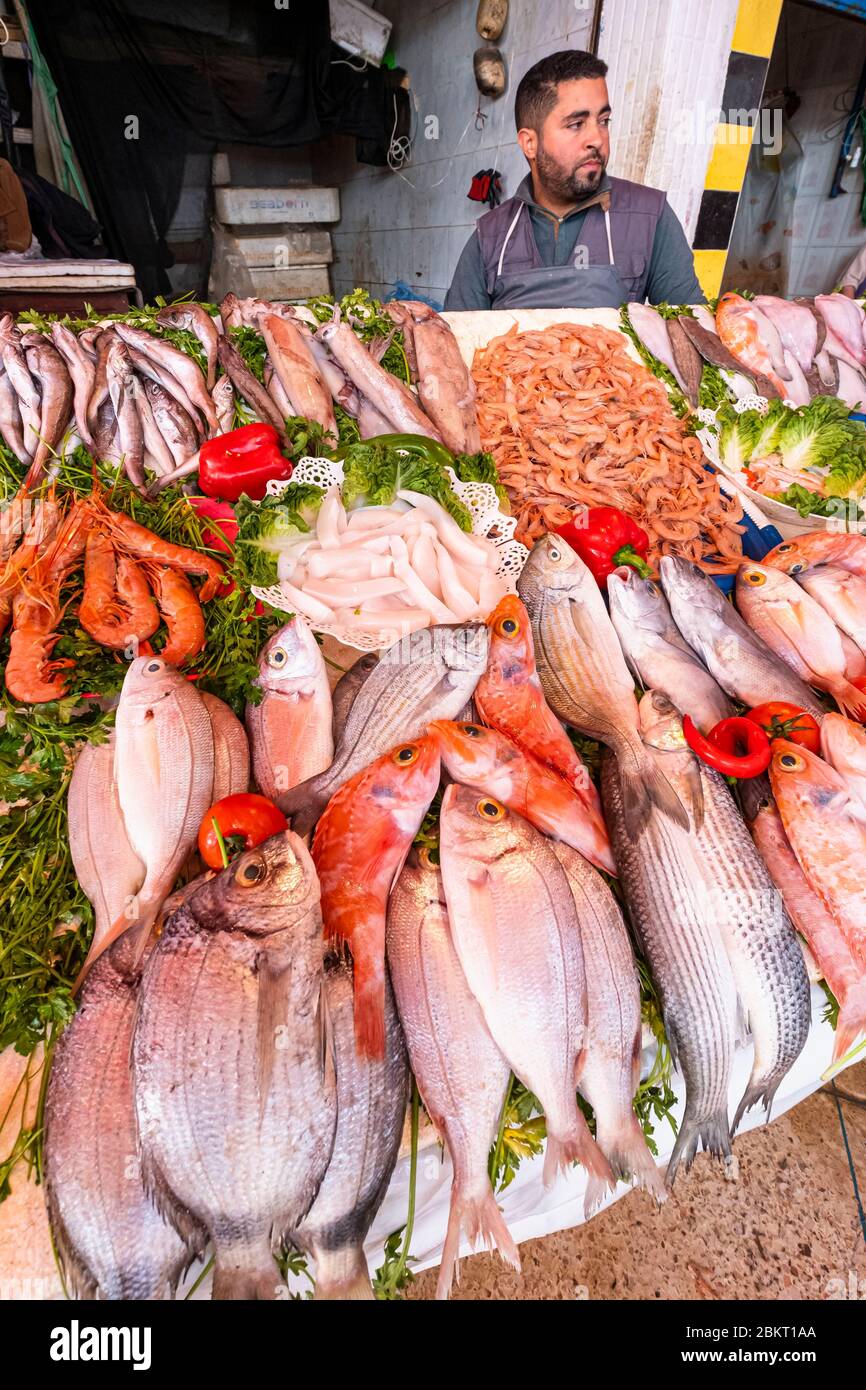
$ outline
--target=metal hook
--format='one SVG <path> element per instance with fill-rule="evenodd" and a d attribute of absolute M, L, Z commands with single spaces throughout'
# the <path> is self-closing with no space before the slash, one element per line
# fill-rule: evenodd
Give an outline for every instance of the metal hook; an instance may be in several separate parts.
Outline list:
<path fill-rule="evenodd" d="M 483 131 L 487 118 L 487 114 L 480 109 L 480 96 L 476 109 L 474 122 L 476 131 Z"/>

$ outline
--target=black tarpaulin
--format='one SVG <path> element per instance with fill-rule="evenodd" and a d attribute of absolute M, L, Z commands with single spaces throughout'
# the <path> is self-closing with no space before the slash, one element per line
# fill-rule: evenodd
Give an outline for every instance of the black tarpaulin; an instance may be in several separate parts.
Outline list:
<path fill-rule="evenodd" d="M 330 45 L 328 0 L 291 0 L 283 6 L 270 0 L 236 3 L 231 0 L 183 0 L 183 4 L 147 0 L 32 0 L 27 5 L 37 38 L 59 90 L 72 141 L 89 185 L 110 254 L 135 264 L 138 283 L 147 299 L 171 291 L 165 268 L 172 263 L 165 237 L 179 199 L 186 156 L 189 151 L 209 152 L 229 142 L 280 148 L 307 144 L 334 130 L 352 134 L 378 148 L 384 138 L 391 74 L 373 68 L 357 74 L 345 66 L 331 67 L 331 57 L 342 55 Z"/>

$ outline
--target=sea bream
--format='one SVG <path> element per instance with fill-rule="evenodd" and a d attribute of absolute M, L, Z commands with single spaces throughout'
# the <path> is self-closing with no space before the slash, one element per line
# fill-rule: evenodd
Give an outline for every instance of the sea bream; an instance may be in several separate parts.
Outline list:
<path fill-rule="evenodd" d="M 833 712 L 827 714 L 821 728 L 821 755 L 844 779 L 853 796 L 864 806 L 864 821 L 866 821 L 866 730 L 862 725 Z"/>
<path fill-rule="evenodd" d="M 810 566 L 796 571 L 795 577 L 798 584 L 823 608 L 839 629 L 855 643 L 862 652 L 866 652 L 866 575 L 857 574 L 839 565 L 829 563 Z"/>
<path fill-rule="evenodd" d="M 211 801 L 215 802 L 227 796 L 248 791 L 250 776 L 250 751 L 243 725 L 228 705 L 217 697 L 207 692 L 200 692 L 210 718 L 214 745 L 214 774 Z"/>
<path fill-rule="evenodd" d="M 103 949 L 127 929 L 138 950 L 142 950 L 150 929 L 196 841 L 199 825 L 210 803 L 214 780 L 214 742 L 210 716 L 201 695 L 181 673 L 157 656 L 138 657 L 130 664 L 122 687 L 116 715 L 114 742 L 114 776 L 129 843 L 145 867 L 145 878 L 130 908 L 115 922 L 103 941 Z"/>
<path fill-rule="evenodd" d="M 422 736 L 430 719 L 455 719 L 472 696 L 486 662 L 488 647 L 487 628 L 479 622 L 460 625 L 439 625 L 414 632 L 385 651 L 356 694 L 338 742 L 332 763 L 325 771 L 278 796 L 276 800 L 299 834 L 308 834 L 335 791 L 350 778 L 402 740 L 408 741 Z"/>
<path fill-rule="evenodd" d="M 490 1034 L 518 1077 L 538 1099 L 546 1118 L 547 1138 L 543 1172 L 544 1186 L 552 1186 L 558 1172 L 577 1159 L 586 1169 L 594 1194 L 615 1183 L 611 1169 L 590 1133 L 575 1097 L 588 1042 L 586 977 L 574 901 L 565 874 L 549 842 L 527 822 L 496 801 L 453 783 L 443 797 L 440 818 L 441 871 L 453 942 L 469 988 L 480 1005 Z"/>
<path fill-rule="evenodd" d="M 353 982 L 351 961 L 331 956 L 325 962 L 325 992 L 335 1058 L 337 1095 L 337 1123 L 331 1159 L 311 1209 L 291 1238 L 291 1244 L 313 1256 L 315 1275 L 315 1300 L 374 1299 L 374 1295 L 363 1248 L 367 1233 L 384 1198 L 398 1156 L 406 1112 L 409 1087 L 409 1073 L 406 1049 L 390 983 L 385 988 L 385 1054 L 381 1060 L 360 1059 L 356 1053 L 353 1020 Z"/>
<path fill-rule="evenodd" d="M 560 536 L 546 535 L 535 544 L 518 580 L 518 591 L 531 619 L 537 668 L 545 696 L 555 714 L 575 729 L 608 745 L 615 753 L 623 785 L 623 818 L 628 833 L 638 834 L 655 805 L 684 827 L 689 820 L 672 787 L 644 748 L 638 729 L 638 711 L 632 679 L 596 580 L 571 547 Z"/>
<path fill-rule="evenodd" d="M 336 1086 L 324 988 L 319 887 L 310 854 L 298 837 L 286 831 L 245 852 L 218 875 L 202 883 L 170 917 L 149 957 L 142 983 L 132 1052 L 136 1111 L 145 1184 L 160 1208 L 181 1229 L 190 1218 L 209 1233 L 215 1256 L 213 1295 L 215 1299 L 279 1299 L 286 1287 L 273 1258 L 310 1210 L 331 1158 L 336 1122 Z"/>
<path fill-rule="evenodd" d="M 719 891 L 714 873 L 708 876 L 706 860 L 698 853 L 693 823 L 687 829 L 654 810 L 637 839 L 624 828 L 622 788 L 613 758 L 607 753 L 602 761 L 602 798 L 630 920 L 660 995 L 667 1039 L 686 1084 L 685 1108 L 665 1179 L 671 1187 L 681 1164 L 690 1167 L 699 1145 L 722 1159 L 731 1155 L 728 1095 L 738 1023 L 738 996 L 731 965 L 710 909 Z M 700 782 L 695 776 L 693 756 L 676 726 L 671 723 L 672 706 L 666 699 L 658 711 L 649 691 L 640 704 L 643 735 L 649 755 L 658 761 L 668 778 L 687 792 L 691 817 L 697 820 L 702 809 Z"/>
<path fill-rule="evenodd" d="M 426 850 L 412 850 L 392 892 L 388 904 L 387 935 L 388 962 L 411 1064 L 425 1108 L 448 1151 L 453 1171 L 449 1216 L 436 1290 L 436 1299 L 447 1299 L 457 1270 L 461 1232 L 473 1246 L 480 1240 L 498 1249 L 504 1261 L 519 1271 L 519 1254 L 497 1204 L 488 1173 L 489 1151 L 495 1142 L 510 1075 L 510 1066 L 493 1040 L 479 1004 L 469 988 L 454 946 L 440 871 Z"/>
<path fill-rule="evenodd" d="M 748 625 L 709 577 L 696 566 L 675 556 L 663 556 L 660 565 L 661 583 L 674 620 L 683 637 L 726 693 L 749 708 L 771 700 L 787 701 L 805 709 L 820 721 L 826 710 L 811 689 Z"/>
<path fill-rule="evenodd" d="M 706 733 L 717 723 L 735 713 L 733 705 L 678 631 L 662 589 L 652 580 L 642 578 L 632 567 L 622 566 L 608 577 L 607 587 L 610 615 L 628 665 L 643 688 L 657 690 L 665 694 L 682 714 L 688 714 L 701 732 Z"/>
<path fill-rule="evenodd" d="M 97 960 L 83 987 L 77 1012 L 58 1040 L 53 1056 L 45 1104 L 45 1191 L 50 1223 L 65 1283 L 75 1299 L 150 1300 L 171 1298 L 181 1277 L 206 1243 L 206 1232 L 191 1219 L 181 1219 L 176 1227 L 168 1222 L 145 1190 L 137 1144 L 132 1078 L 129 1061 L 140 983 L 140 971 L 129 975 L 123 965 L 119 942 Z"/>
<path fill-rule="evenodd" d="M 260 700 L 247 702 L 245 717 L 251 747 L 255 781 L 262 794 L 272 799 L 329 768 L 333 757 L 332 704 L 328 678 L 320 647 L 309 625 L 297 614 L 267 641 L 259 656 L 259 673 L 255 683 L 260 693 Z"/>

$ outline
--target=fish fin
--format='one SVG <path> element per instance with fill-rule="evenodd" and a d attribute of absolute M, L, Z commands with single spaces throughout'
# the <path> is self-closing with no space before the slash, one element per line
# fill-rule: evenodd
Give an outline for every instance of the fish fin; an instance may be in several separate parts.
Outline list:
<path fill-rule="evenodd" d="M 159 904 L 153 904 L 142 914 L 131 918 L 124 912 L 114 922 L 99 942 L 94 941 L 74 982 L 72 990 L 73 996 L 78 995 L 87 975 L 97 960 L 120 938 L 126 935 L 128 949 L 124 952 L 123 974 L 134 974 L 140 968 L 155 920 L 158 914 Z"/>
<path fill-rule="evenodd" d="M 783 1077 L 784 1071 L 766 1078 L 762 1077 L 751 1078 L 744 1094 L 739 1104 L 731 1126 L 731 1136 L 733 1137 L 743 1117 L 747 1111 L 757 1104 L 763 1101 L 766 1111 L 765 1123 L 770 1123 L 772 1103 L 779 1085 Z"/>
<path fill-rule="evenodd" d="M 263 1118 L 269 1094 L 280 1027 L 286 1023 L 287 984 L 291 981 L 291 962 L 273 962 L 266 948 L 256 953 L 254 968 L 257 987 L 257 1031 L 256 1074 L 259 1097 L 259 1116 Z"/>
<path fill-rule="evenodd" d="M 846 1056 L 849 1050 L 853 1047 L 861 1033 L 866 1033 L 866 976 L 864 976 L 853 989 L 849 990 L 844 1003 L 840 1005 L 835 1035 L 832 1062 L 836 1063 Z"/>
<path fill-rule="evenodd" d="M 552 1186 L 560 1169 L 568 1169 L 573 1162 L 579 1162 L 586 1169 L 589 1181 L 599 1184 L 602 1191 L 607 1187 L 615 1188 L 615 1178 L 608 1162 L 593 1138 L 583 1115 L 575 1106 L 575 1121 L 569 1135 L 558 1135 L 548 1132 L 543 1169 L 543 1184 L 547 1189 Z"/>
<path fill-rule="evenodd" d="M 726 1106 L 702 1120 L 696 1120 L 689 1114 L 688 1103 L 668 1166 L 665 1180 L 667 1188 L 671 1190 L 681 1163 L 687 1172 L 695 1159 L 699 1144 L 703 1145 L 704 1150 L 724 1160 L 731 1158 L 731 1134 Z"/>
<path fill-rule="evenodd" d="M 282 1297 L 282 1291 L 286 1286 L 273 1259 L 268 1268 L 265 1264 L 260 1268 L 233 1268 L 223 1263 L 217 1253 L 213 1277 L 212 1298 L 216 1301 L 274 1301 Z"/>
<path fill-rule="evenodd" d="M 688 814 L 675 790 L 650 756 L 635 759 L 632 767 L 626 768 L 618 755 L 618 763 L 624 824 L 630 839 L 636 839 L 648 821 L 654 807 L 671 818 L 684 829 L 690 829 L 690 820 Z"/>
<path fill-rule="evenodd" d="M 314 1296 L 314 1301 L 369 1301 L 375 1299 L 366 1259 L 361 1246 L 353 1246 L 346 1250 L 332 1251 L 323 1249 L 314 1252 L 316 1278 Z"/>
<path fill-rule="evenodd" d="M 383 1060 L 385 1053 L 385 999 L 384 976 L 376 973 L 360 979 L 356 961 L 355 974 L 354 1027 L 357 1054 L 372 1061 Z"/>
<path fill-rule="evenodd" d="M 179 1203 L 159 1166 L 146 1147 L 140 1150 L 140 1164 L 142 1184 L 149 1198 L 165 1222 L 173 1227 L 190 1252 L 191 1259 L 203 1255 L 209 1240 L 208 1232 L 188 1209 Z"/>
<path fill-rule="evenodd" d="M 830 686 L 830 692 L 839 705 L 842 712 L 855 721 L 863 722 L 866 718 L 866 694 L 848 681 L 842 679 Z"/>
<path fill-rule="evenodd" d="M 691 802 L 691 815 L 694 832 L 699 832 L 704 822 L 704 797 L 702 776 L 700 765 L 697 759 L 693 759 L 686 774 Z"/>
<path fill-rule="evenodd" d="M 522 1266 L 517 1247 L 499 1208 L 491 1188 L 481 1197 L 465 1196 L 456 1182 L 452 1189 L 448 1224 L 443 1249 L 435 1298 L 441 1301 L 448 1300 L 454 1278 L 459 1283 L 459 1251 L 461 1231 L 465 1230 L 468 1241 L 474 1248 L 481 1239 L 489 1249 L 497 1249 L 503 1261 L 519 1273 Z"/>
<path fill-rule="evenodd" d="M 636 1186 L 644 1189 L 660 1204 L 666 1200 L 667 1192 L 662 1175 L 659 1171 L 648 1147 L 642 1130 L 633 1112 L 624 1118 L 623 1122 L 611 1134 L 599 1133 L 598 1142 L 609 1163 L 616 1179 L 625 1182 L 633 1181 Z M 604 1186 L 592 1178 L 588 1182 L 585 1203 L 585 1216 L 589 1216 L 604 1196 Z"/>
<path fill-rule="evenodd" d="M 319 1055 L 322 1078 L 329 1084 L 329 1072 L 336 1085 L 336 1072 L 333 1021 L 328 1000 L 327 989 L 322 981 L 316 1008 L 315 1025 L 319 1042 Z"/>

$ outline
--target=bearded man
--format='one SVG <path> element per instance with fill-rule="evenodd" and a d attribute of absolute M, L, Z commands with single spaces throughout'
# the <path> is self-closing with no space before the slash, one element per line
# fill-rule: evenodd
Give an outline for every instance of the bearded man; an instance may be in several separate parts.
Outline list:
<path fill-rule="evenodd" d="M 449 311 L 505 308 L 618 307 L 628 301 L 681 304 L 705 301 L 695 275 L 693 255 L 682 228 L 663 191 L 608 176 L 611 111 L 606 82 L 607 65 L 592 54 L 567 49 L 542 59 L 522 77 L 515 99 L 516 136 L 531 169 L 514 196 L 480 218 L 461 255 L 444 305 Z"/>

